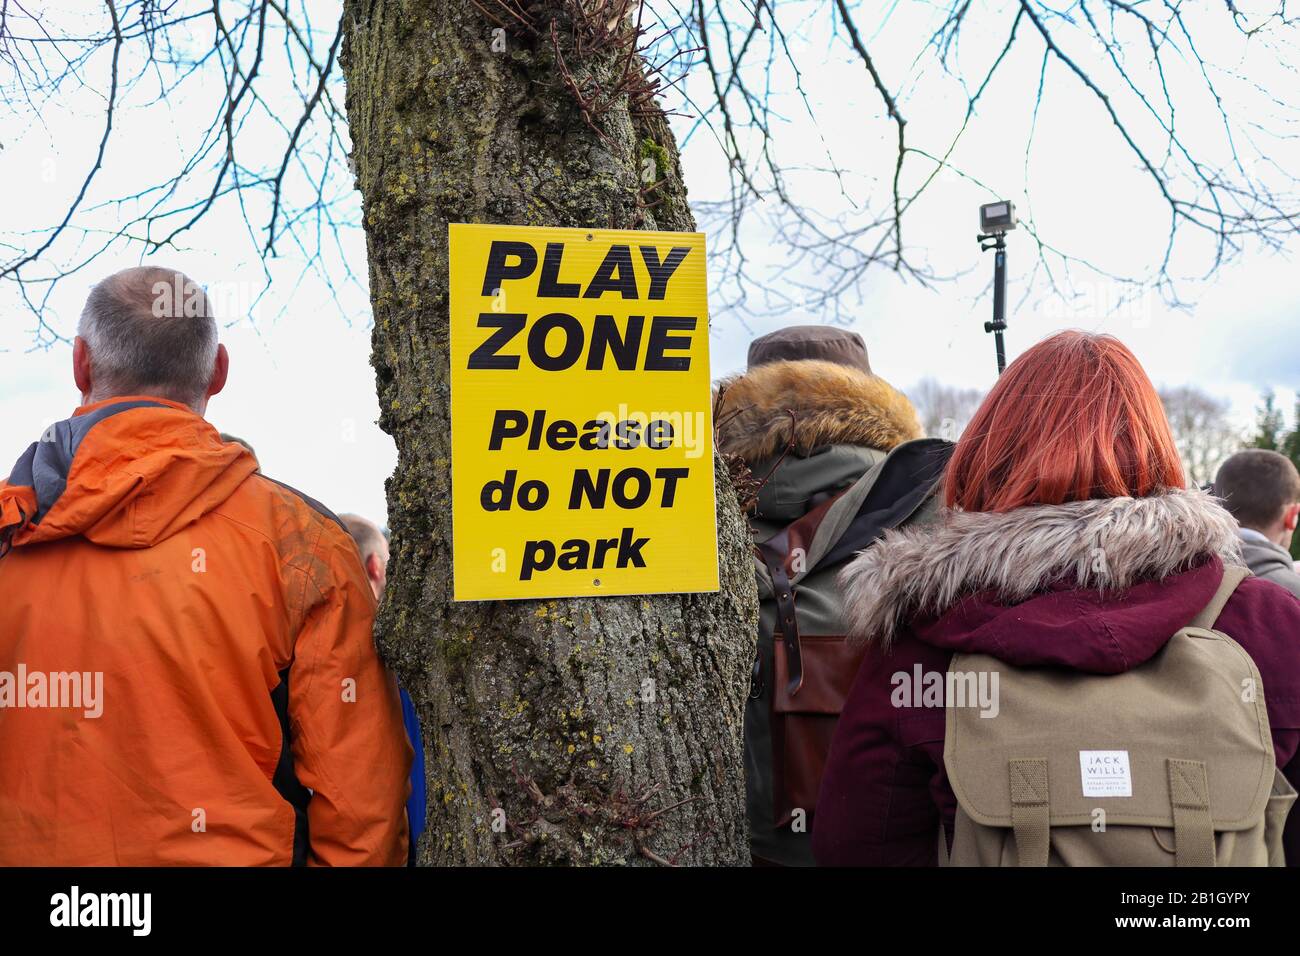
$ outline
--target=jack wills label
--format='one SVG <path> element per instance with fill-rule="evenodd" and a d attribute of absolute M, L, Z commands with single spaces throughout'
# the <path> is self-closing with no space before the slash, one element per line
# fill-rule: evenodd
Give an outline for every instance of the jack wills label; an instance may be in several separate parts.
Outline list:
<path fill-rule="evenodd" d="M 1083 795 L 1087 797 L 1132 797 L 1132 782 L 1128 750 L 1116 751 L 1079 751 Z"/>

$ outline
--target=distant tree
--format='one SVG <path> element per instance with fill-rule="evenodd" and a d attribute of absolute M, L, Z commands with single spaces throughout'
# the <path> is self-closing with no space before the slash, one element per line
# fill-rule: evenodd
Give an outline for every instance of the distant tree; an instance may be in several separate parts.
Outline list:
<path fill-rule="evenodd" d="M 1293 413 L 1293 426 L 1285 435 L 1279 450 L 1289 458 L 1300 470 L 1300 389 L 1297 389 L 1296 398 Z M 1293 559 L 1300 560 L 1300 533 L 1293 538 L 1291 546 L 1291 552 Z"/>
<path fill-rule="evenodd" d="M 1294 407 L 1293 426 L 1284 436 L 1279 450 L 1286 455 L 1300 468 L 1300 390 L 1298 388 Z"/>
<path fill-rule="evenodd" d="M 1250 443 L 1251 447 L 1277 451 L 1281 449 L 1284 420 L 1282 411 L 1276 407 L 1275 393 L 1271 389 L 1261 395 L 1262 403 L 1258 408 L 1256 432 Z"/>
<path fill-rule="evenodd" d="M 906 391 L 917 410 L 926 435 L 954 440 L 959 437 L 985 396 L 984 392 L 975 388 L 963 389 L 944 384 L 928 376 Z"/>
<path fill-rule="evenodd" d="M 1233 426 L 1230 419 L 1230 402 L 1216 397 L 1194 386 L 1186 385 L 1160 389 L 1159 394 L 1171 427 L 1189 482 L 1199 486 L 1209 483 L 1224 460 L 1243 445 L 1242 436 Z"/>

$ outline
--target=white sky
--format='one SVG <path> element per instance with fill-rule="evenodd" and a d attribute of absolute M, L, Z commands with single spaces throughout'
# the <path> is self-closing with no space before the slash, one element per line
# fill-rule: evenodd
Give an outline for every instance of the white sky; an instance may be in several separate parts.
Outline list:
<path fill-rule="evenodd" d="M 1028 43 L 1002 67 L 954 161 L 998 192 L 996 197 L 960 177 L 944 175 L 908 215 L 904 234 L 937 273 L 965 274 L 930 291 L 884 271 L 873 274 L 847 308 L 867 342 L 874 370 L 901 387 L 929 375 L 956 386 L 989 387 L 994 376 L 993 339 L 983 332 L 992 262 L 975 247 L 977 205 L 1003 196 L 1034 217 L 1043 238 L 1115 271 L 1142 272 L 1162 253 L 1168 216 L 1096 104 L 1057 66 L 1049 67 L 1047 93 L 1028 163 L 1025 148 L 1041 46 Z M 233 357 L 229 386 L 208 409 L 213 424 L 254 444 L 265 471 L 335 508 L 384 518 L 384 481 L 397 461 L 393 442 L 377 428 L 367 303 L 362 290 L 343 288 L 341 308 L 313 278 L 298 284 L 302 261 L 289 254 L 271 264 L 271 287 L 252 319 L 243 314 L 263 286 L 262 267 L 234 205 L 227 204 L 183 238 L 184 249 L 151 258 L 209 282 L 230 322 L 221 335 Z M 1026 288 L 1033 241 L 1022 231 L 1011 234 L 1010 357 L 1054 330 L 1073 326 L 1114 333 L 1132 347 L 1158 385 L 1189 382 L 1231 399 L 1244 429 L 1262 388 L 1277 387 L 1287 410 L 1300 377 L 1295 264 L 1252 247 L 1210 283 L 1183 287 L 1196 308 L 1177 312 L 1152 295 L 1116 310 L 1117 287 L 1081 276 L 1074 304 L 1044 296 L 1044 287 Z M 819 120 L 804 119 L 788 73 L 775 76 L 778 148 L 788 165 L 824 164 L 826 142 L 849 172 L 847 199 L 821 174 L 792 175 L 798 197 L 826 213 L 851 212 L 855 201 L 878 206 L 893 163 L 894 128 L 880 120 L 880 103 L 861 66 L 840 46 L 821 58 L 830 41 L 821 17 L 811 17 L 795 52 L 804 59 L 803 84 Z M 98 142 L 103 91 L 90 85 L 0 126 L 0 238 L 52 224 L 80 185 Z M 0 472 L 52 421 L 66 417 L 77 404 L 67 344 L 33 349 L 35 322 L 7 283 L 0 293 Z M 864 11 L 860 24 L 887 82 L 906 85 L 903 107 L 912 143 L 941 152 L 966 104 L 959 88 L 932 68 L 920 77 L 914 60 L 934 24 L 930 4 L 904 3 L 884 26 Z M 121 112 L 91 203 L 152 184 L 200 124 L 211 89 L 196 88 L 191 100 Z M 822 316 L 790 310 L 714 313 L 711 327 L 714 376 L 742 368 L 749 338 L 787 323 L 821 321 Z M 1295 81 L 1225 31 L 1210 31 L 1201 52 L 1247 75 L 1251 83 L 1224 86 L 1255 109 L 1259 87 L 1284 97 Z M 140 262 L 138 250 L 117 249 L 63 283 L 43 315 L 49 326 L 70 337 L 88 286 L 105 274 Z M 684 162 L 692 198 L 721 198 L 724 168 L 713 135 L 701 129 L 686 142 Z M 817 275 L 785 275 L 790 256 L 755 220 L 745 233 L 761 286 L 777 289 L 792 279 L 815 283 Z M 1003 22 L 991 13 L 975 21 L 960 66 L 974 75 L 984 69 Z M 1191 99 L 1179 116 L 1180 130 L 1213 152 L 1218 120 L 1207 101 Z M 272 127 L 251 125 L 241 140 L 276 156 L 284 136 Z M 358 229 L 341 235 L 342 254 L 364 283 L 364 243 Z M 1179 247 L 1175 273 L 1203 271 L 1205 250 L 1191 243 Z M 110 232 L 117 222 L 111 208 L 84 221 Z M 702 102 L 707 96 L 707 79 L 697 73 L 686 88 Z M 1173 87 L 1194 96 L 1196 85 L 1174 76 Z M 1290 168 L 1300 168 L 1295 155 L 1269 154 Z M 75 249 L 60 246 L 58 262 L 75 260 Z M 103 60 L 91 60 L 86 74 L 105 71 Z M 683 137 L 692 121 L 678 118 L 674 126 Z"/>

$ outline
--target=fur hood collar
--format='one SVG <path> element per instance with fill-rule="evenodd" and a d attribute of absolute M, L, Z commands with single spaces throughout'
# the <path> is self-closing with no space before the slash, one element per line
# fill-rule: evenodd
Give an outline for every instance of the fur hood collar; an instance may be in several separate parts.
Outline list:
<path fill-rule="evenodd" d="M 1072 579 L 1078 587 L 1115 592 L 1145 580 L 1161 580 L 1214 555 L 1227 564 L 1242 565 L 1236 522 L 1214 497 L 1197 490 L 1177 490 L 1146 498 L 1120 498 L 1023 507 L 1006 513 L 982 513 L 942 510 L 936 522 L 889 532 L 877 543 L 857 556 L 840 574 L 851 635 L 888 646 L 898 628 L 919 615 L 941 615 L 967 595 L 989 590 L 999 603 L 1017 604 L 1062 578 Z"/>
<path fill-rule="evenodd" d="M 719 383 L 719 445 L 722 452 L 737 455 L 752 464 L 777 454 L 789 440 L 793 426 L 796 450 L 803 455 L 820 446 L 843 444 L 863 446 L 888 451 L 903 442 L 924 436 L 916 411 L 906 397 L 881 378 L 841 364 L 815 360 L 769 362 Z"/>

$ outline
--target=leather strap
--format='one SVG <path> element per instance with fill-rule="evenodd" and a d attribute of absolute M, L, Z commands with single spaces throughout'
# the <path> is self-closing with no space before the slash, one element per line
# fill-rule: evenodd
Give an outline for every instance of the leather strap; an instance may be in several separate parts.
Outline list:
<path fill-rule="evenodd" d="M 1011 817 L 1019 864 L 1023 867 L 1038 867 L 1048 865 L 1050 843 L 1050 820 L 1048 786 L 1048 761 L 1042 757 L 1009 760 L 1009 776 L 1011 800 Z"/>
<path fill-rule="evenodd" d="M 803 674 L 798 623 L 795 605 L 795 591 L 784 566 L 784 555 L 768 543 L 755 545 L 771 576 L 777 608 L 776 631 L 781 634 L 785 648 L 788 673 L 787 693 L 793 697 L 802 686 Z M 783 541 L 786 535 L 776 536 Z"/>
<path fill-rule="evenodd" d="M 1209 806 L 1208 780 L 1205 762 L 1170 758 L 1168 764 L 1171 803 L 1173 814 L 1175 841 L 1175 864 L 1179 867 L 1215 867 L 1215 844 L 1213 824 Z"/>

